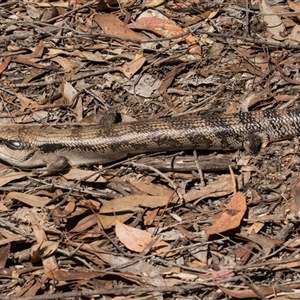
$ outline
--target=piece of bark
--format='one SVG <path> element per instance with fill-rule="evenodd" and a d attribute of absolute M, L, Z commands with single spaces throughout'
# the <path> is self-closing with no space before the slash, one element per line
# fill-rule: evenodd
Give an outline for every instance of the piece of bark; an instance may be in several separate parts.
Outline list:
<path fill-rule="evenodd" d="M 157 157 L 151 156 L 153 157 L 144 157 L 139 160 L 138 163 L 141 164 L 149 165 L 161 171 L 187 172 L 197 170 L 194 156 L 176 156 L 172 157 L 156 156 Z M 237 169 L 237 166 L 235 156 L 232 154 L 222 154 L 218 155 L 214 155 L 200 156 L 198 158 L 199 165 L 201 170 L 207 172 L 216 172 L 221 171 L 228 170 L 229 164 L 233 169 Z"/>

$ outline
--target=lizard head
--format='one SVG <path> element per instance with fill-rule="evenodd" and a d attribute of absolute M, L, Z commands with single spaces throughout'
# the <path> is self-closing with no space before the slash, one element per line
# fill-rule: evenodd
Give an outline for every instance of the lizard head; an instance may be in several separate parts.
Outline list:
<path fill-rule="evenodd" d="M 2 160 L 14 166 L 21 167 L 28 167 L 27 163 L 34 154 L 35 152 L 30 145 L 30 144 L 17 140 L 12 140 L 0 139 L 0 160 Z"/>
<path fill-rule="evenodd" d="M 0 125 L 0 160 L 10 164 L 17 167 L 24 168 L 30 167 L 29 162 L 35 154 L 36 150 L 33 145 L 26 141 L 26 135 L 23 135 L 23 138 L 20 138 L 18 130 L 13 127 L 3 127 L 2 129 Z"/>

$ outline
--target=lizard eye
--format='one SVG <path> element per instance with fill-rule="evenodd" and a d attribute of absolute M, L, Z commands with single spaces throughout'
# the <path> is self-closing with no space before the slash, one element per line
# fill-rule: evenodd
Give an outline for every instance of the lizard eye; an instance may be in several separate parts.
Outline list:
<path fill-rule="evenodd" d="M 5 145 L 9 148 L 13 150 L 22 150 L 26 148 L 26 144 L 25 144 L 20 141 L 14 140 L 6 140 L 4 141 L 3 141 Z"/>

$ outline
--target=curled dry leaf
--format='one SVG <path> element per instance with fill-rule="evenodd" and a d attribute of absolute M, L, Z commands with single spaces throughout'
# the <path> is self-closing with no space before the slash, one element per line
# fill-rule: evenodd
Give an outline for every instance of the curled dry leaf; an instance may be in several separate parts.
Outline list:
<path fill-rule="evenodd" d="M 136 252 L 140 253 L 145 250 L 147 246 L 151 245 L 151 248 L 158 248 L 157 253 L 165 252 L 171 249 L 171 245 L 164 241 L 158 238 L 152 236 L 149 232 L 128 226 L 124 224 L 117 220 L 115 227 L 116 234 L 121 242 L 129 249 Z"/>
<path fill-rule="evenodd" d="M 69 105 L 73 104 L 73 102 L 78 93 L 76 89 L 68 82 L 67 81 L 63 81 L 62 86 L 62 92 L 63 96 L 67 103 L 63 103 L 65 104 L 69 104 Z"/>
<path fill-rule="evenodd" d="M 36 262 L 43 258 L 47 257 L 52 254 L 56 251 L 59 245 L 59 242 L 47 241 L 46 241 L 39 244 L 33 245 L 31 249 L 31 253 L 32 261 L 35 262 Z"/>
<path fill-rule="evenodd" d="M 73 69 L 73 67 L 71 63 L 70 58 L 66 58 L 61 56 L 56 56 L 58 57 L 53 57 L 51 60 L 57 63 L 63 68 L 66 73 L 71 72 Z"/>
<path fill-rule="evenodd" d="M 142 66 L 143 66 L 146 61 L 146 59 L 142 54 L 138 54 L 131 62 L 128 62 L 124 63 L 123 68 L 123 72 L 125 76 L 129 79 L 139 70 L 140 70 Z"/>
<path fill-rule="evenodd" d="M 219 216 L 210 228 L 206 231 L 207 235 L 210 235 L 219 233 L 227 231 L 233 229 L 237 228 L 240 224 L 245 213 L 247 208 L 245 196 L 240 192 L 234 194 L 227 206 L 224 212 L 222 213 L 220 217 Z"/>

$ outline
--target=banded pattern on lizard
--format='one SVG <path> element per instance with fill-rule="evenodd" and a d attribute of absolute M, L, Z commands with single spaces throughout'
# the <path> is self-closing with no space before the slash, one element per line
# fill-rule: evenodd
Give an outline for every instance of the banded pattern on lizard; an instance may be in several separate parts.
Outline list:
<path fill-rule="evenodd" d="M 289 138 L 300 134 L 300 109 L 283 109 L 281 110 L 268 110 L 226 115 L 227 114 L 212 114 L 204 116 L 187 116 L 106 125 L 86 125 L 82 126 L 72 125 L 54 127 L 41 125 L 0 125 L 0 159 L 14 166 L 26 169 L 47 166 L 49 170 L 57 172 L 68 166 L 93 164 L 98 163 L 102 164 L 118 160 L 133 155 L 161 151 L 173 151 L 193 149 L 218 150 L 231 150 L 245 148 L 248 153 L 254 155 L 258 153 L 261 143 Z"/>

